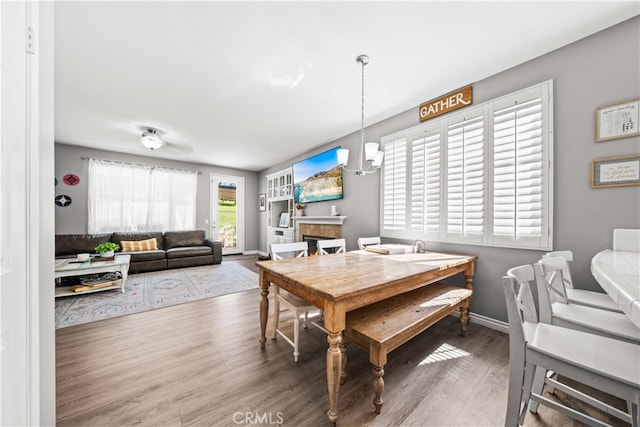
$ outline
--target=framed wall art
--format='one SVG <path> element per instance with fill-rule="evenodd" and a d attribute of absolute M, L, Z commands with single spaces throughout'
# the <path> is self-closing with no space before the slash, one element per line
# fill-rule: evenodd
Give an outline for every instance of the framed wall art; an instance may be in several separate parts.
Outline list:
<path fill-rule="evenodd" d="M 640 99 L 633 100 L 601 107 L 596 110 L 596 121 L 595 138 L 596 142 L 600 142 L 640 135 L 639 127 L 640 113 Z"/>
<path fill-rule="evenodd" d="M 259 195 L 259 211 L 266 211 L 266 193 L 262 193 L 260 194 Z"/>
<path fill-rule="evenodd" d="M 628 156 L 615 157 L 596 159 L 592 160 L 591 165 L 591 188 L 597 188 L 627 186 L 636 186 L 640 185 L 640 155 L 630 155 Z"/>

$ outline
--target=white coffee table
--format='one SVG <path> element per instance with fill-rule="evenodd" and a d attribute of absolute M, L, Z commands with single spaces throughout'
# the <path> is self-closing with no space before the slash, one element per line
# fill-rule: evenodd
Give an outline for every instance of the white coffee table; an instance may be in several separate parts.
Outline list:
<path fill-rule="evenodd" d="M 74 286 L 70 286 L 56 287 L 55 293 L 55 297 L 59 297 L 71 295 L 77 295 L 114 289 L 120 289 L 124 294 L 126 279 L 127 279 L 130 260 L 130 255 L 115 255 L 114 260 L 103 260 L 100 258 L 92 258 L 88 261 L 80 262 L 74 258 L 57 260 L 55 262 L 55 272 L 54 276 L 56 279 L 64 277 L 79 276 L 99 273 L 120 272 L 122 276 L 121 280 L 114 281 L 113 285 L 95 288 L 79 292 L 74 291 Z"/>

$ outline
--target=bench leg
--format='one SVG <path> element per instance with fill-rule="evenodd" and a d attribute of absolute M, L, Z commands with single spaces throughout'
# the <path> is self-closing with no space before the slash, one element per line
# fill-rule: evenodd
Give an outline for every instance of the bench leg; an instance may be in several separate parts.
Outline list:
<path fill-rule="evenodd" d="M 343 340 L 340 344 L 339 346 L 341 353 L 341 362 L 340 383 L 341 385 L 345 383 L 346 377 L 347 352 L 346 339 L 343 335 Z"/>
<path fill-rule="evenodd" d="M 467 326 L 469 323 L 469 311 L 468 307 L 460 307 L 460 315 L 461 333 L 462 337 L 467 335 Z"/>
<path fill-rule="evenodd" d="M 375 413 L 380 414 L 383 403 L 383 399 L 381 397 L 384 387 L 384 381 L 383 379 L 384 371 L 383 367 L 373 366 L 373 372 L 374 378 L 373 383 L 374 397 L 373 401 L 375 408 Z"/>

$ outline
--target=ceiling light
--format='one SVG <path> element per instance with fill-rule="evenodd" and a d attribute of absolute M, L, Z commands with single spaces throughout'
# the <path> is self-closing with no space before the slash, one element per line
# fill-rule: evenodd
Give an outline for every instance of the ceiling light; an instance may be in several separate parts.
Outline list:
<path fill-rule="evenodd" d="M 350 169 L 346 168 L 348 161 L 349 153 L 349 149 L 339 149 L 337 153 L 339 163 L 343 170 L 353 172 L 357 175 L 364 175 L 375 172 L 380 168 L 385 153 L 379 150 L 379 143 L 369 142 L 365 144 L 364 139 L 364 66 L 368 64 L 370 58 L 366 55 L 360 55 L 356 58 L 356 62 L 360 63 L 362 67 L 362 87 L 361 122 L 361 139 L 359 169 Z M 366 158 L 366 165 L 364 162 Z"/>
<path fill-rule="evenodd" d="M 160 148 L 166 144 L 162 139 L 157 133 L 155 129 L 150 128 L 142 133 L 140 141 L 142 145 L 149 149 L 154 150 Z"/>

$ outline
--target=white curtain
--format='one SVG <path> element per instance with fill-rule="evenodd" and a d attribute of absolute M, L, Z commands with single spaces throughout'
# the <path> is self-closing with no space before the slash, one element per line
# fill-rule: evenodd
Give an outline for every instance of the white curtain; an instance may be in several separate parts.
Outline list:
<path fill-rule="evenodd" d="M 94 159 L 90 159 L 88 171 L 88 233 L 120 231 L 162 231 L 195 229 L 195 223 L 197 172 L 123 163 Z"/>

